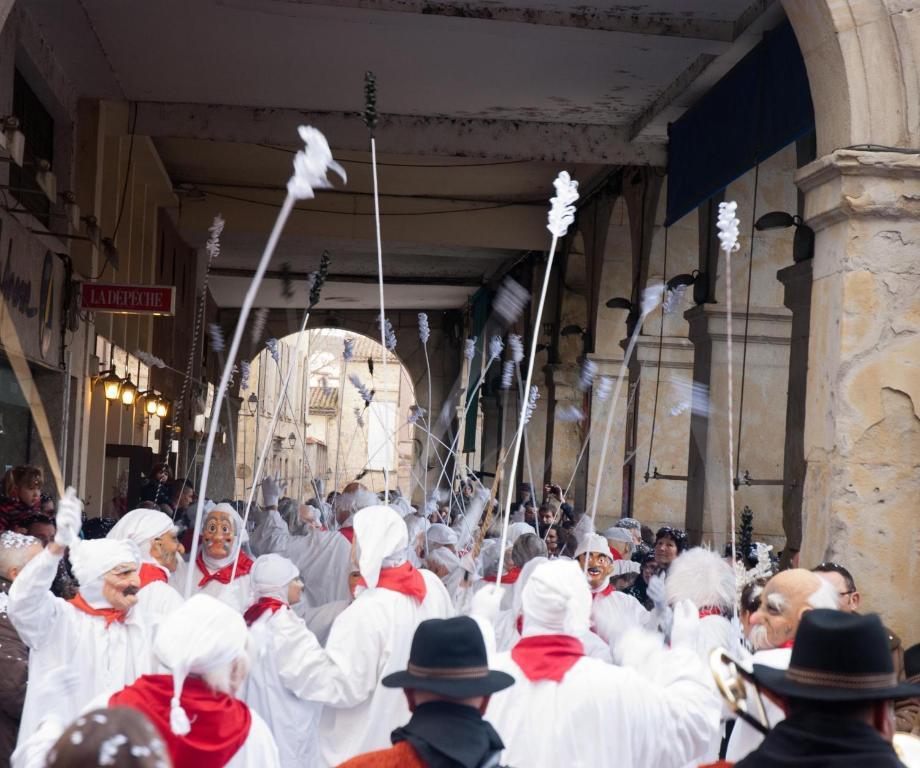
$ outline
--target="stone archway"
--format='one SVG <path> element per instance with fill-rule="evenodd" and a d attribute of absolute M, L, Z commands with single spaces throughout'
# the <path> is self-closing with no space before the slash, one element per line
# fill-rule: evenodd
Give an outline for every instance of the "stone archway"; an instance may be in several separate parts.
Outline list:
<path fill-rule="evenodd" d="M 807 465 L 803 503 L 804 535 L 801 564 L 807 568 L 824 559 L 835 559 L 851 567 L 869 610 L 880 610 L 896 632 L 915 642 L 920 632 L 920 615 L 913 600 L 920 573 L 920 547 L 918 543 L 920 481 L 920 261 L 915 253 L 920 237 L 920 79 L 920 16 L 915 3 L 904 0 L 783 0 L 804 56 L 814 102 L 819 159 L 797 172 L 796 181 L 805 195 L 805 218 L 816 232 L 804 444 Z"/>

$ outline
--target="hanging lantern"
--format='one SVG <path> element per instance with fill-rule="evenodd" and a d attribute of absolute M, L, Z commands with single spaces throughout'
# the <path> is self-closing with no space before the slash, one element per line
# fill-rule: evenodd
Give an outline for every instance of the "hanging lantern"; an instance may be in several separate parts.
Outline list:
<path fill-rule="evenodd" d="M 128 374 L 123 382 L 122 381 L 120 396 L 122 403 L 126 406 L 130 406 L 134 404 L 137 394 L 137 387 L 132 382 L 130 378 L 130 374 Z"/>
<path fill-rule="evenodd" d="M 169 409 L 169 404 L 167 400 L 163 397 L 159 397 L 156 402 L 156 415 L 161 418 L 165 418 L 168 413 Z"/>
<path fill-rule="evenodd" d="M 107 400 L 112 401 L 119 399 L 122 383 L 122 379 L 116 374 L 114 370 L 110 370 L 103 375 L 100 379 L 103 385 L 104 396 Z"/>

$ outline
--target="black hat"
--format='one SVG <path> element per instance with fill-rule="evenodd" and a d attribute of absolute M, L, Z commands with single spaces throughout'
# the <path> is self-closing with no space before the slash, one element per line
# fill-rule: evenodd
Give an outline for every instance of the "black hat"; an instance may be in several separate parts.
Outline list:
<path fill-rule="evenodd" d="M 820 701 L 865 701 L 893 699 L 920 695 L 920 685 L 898 684 L 890 649 L 888 635 L 877 614 L 863 616 L 835 610 L 816 609 L 804 613 L 796 634 L 789 667 L 785 670 L 754 664 L 753 673 L 756 682 L 768 690 L 783 696 Z"/>
<path fill-rule="evenodd" d="M 420 623 L 413 638 L 407 670 L 393 673 L 383 678 L 381 682 L 385 687 L 422 690 L 457 699 L 485 696 L 507 688 L 514 683 L 514 678 L 506 673 L 488 670 L 486 649 L 478 624 L 471 617 L 462 616 L 448 619 L 430 619 Z"/>

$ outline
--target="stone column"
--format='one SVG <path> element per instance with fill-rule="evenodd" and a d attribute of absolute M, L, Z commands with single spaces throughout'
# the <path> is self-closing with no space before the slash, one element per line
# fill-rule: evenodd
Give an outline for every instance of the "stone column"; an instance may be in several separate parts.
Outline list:
<path fill-rule="evenodd" d="M 789 366 L 786 405 L 786 436 L 783 472 L 783 508 L 782 521 L 786 540 L 781 561 L 782 567 L 790 567 L 794 557 L 801 550 L 802 534 L 802 501 L 805 473 L 804 430 L 806 411 L 809 334 L 813 262 L 809 259 L 777 271 L 777 278 L 784 286 L 784 305 L 792 311 L 792 327 L 790 343 Z"/>
<path fill-rule="evenodd" d="M 836 150 L 798 171 L 796 180 L 805 195 L 806 220 L 816 231 L 804 446 L 807 465 L 803 504 L 804 538 L 801 561 L 806 568 L 828 557 L 848 565 L 869 609 L 881 611 L 894 631 L 913 640 L 920 634 L 920 616 L 915 599 L 920 578 L 920 539 L 920 289 L 920 154 Z"/>
<path fill-rule="evenodd" d="M 726 312 L 720 305 L 694 306 L 684 314 L 690 325 L 690 340 L 694 346 L 694 381 L 698 386 L 691 420 L 686 511 L 687 531 L 693 543 L 709 542 L 720 552 L 727 540 L 730 528 L 729 493 Z M 740 460 L 735 467 L 736 478 L 748 473 L 756 480 L 779 480 L 782 474 L 785 416 L 784 398 L 778 396 L 786 382 L 791 317 L 779 308 L 750 307 L 744 412 L 739 438 L 739 416 L 744 318 L 743 311 L 733 316 L 733 372 L 735 451 L 742 440 Z M 736 527 L 745 504 L 753 508 L 756 537 L 781 548 L 784 541 L 780 514 L 782 495 L 780 485 L 742 485 L 735 495 Z"/>

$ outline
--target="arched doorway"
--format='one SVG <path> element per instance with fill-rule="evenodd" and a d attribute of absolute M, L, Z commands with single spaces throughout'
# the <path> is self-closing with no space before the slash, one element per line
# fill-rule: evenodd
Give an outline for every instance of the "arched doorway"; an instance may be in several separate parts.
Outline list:
<path fill-rule="evenodd" d="M 414 430 L 408 422 L 411 407 L 415 402 L 414 386 L 406 368 L 396 355 L 387 351 L 384 365 L 381 344 L 368 337 L 338 328 L 309 329 L 298 347 L 298 333 L 277 339 L 277 347 L 267 346 L 250 361 L 249 382 L 240 382 L 241 411 L 238 418 L 235 492 L 237 498 L 247 498 L 275 410 L 280 409 L 278 420 L 271 436 L 262 475 L 279 477 L 287 486 L 287 495 L 304 499 L 324 495 L 356 479 L 375 492 L 398 489 L 408 497 L 413 487 Z M 295 367 L 282 403 L 283 381 L 291 366 Z M 356 384 L 363 385 L 371 400 L 368 404 Z M 345 359 L 346 341 L 349 345 L 350 359 Z"/>

